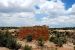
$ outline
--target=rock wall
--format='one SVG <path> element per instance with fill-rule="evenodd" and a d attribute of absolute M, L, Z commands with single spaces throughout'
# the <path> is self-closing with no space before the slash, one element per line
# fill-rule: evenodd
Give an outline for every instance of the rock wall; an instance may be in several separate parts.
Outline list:
<path fill-rule="evenodd" d="M 33 39 L 38 39 L 39 37 L 43 37 L 46 41 L 48 38 L 48 26 L 34 26 L 32 27 L 26 27 L 20 28 L 20 30 L 18 36 L 18 37 L 22 39 L 26 37 L 28 35 L 32 35 Z"/>

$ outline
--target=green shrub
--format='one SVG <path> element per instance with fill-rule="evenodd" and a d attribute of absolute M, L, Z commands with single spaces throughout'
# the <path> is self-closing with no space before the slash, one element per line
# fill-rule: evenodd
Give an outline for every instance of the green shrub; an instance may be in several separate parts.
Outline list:
<path fill-rule="evenodd" d="M 56 44 L 56 46 L 62 47 L 62 45 L 66 43 L 66 39 L 63 37 L 51 37 L 49 41 L 54 42 L 52 43 Z"/>
<path fill-rule="evenodd" d="M 32 47 L 27 45 L 26 44 L 23 50 L 32 50 Z"/>
<path fill-rule="evenodd" d="M 31 42 L 32 40 L 32 35 L 28 35 L 26 38 L 27 42 Z"/>
<path fill-rule="evenodd" d="M 58 32 L 54 31 L 53 34 L 54 35 L 56 36 L 54 36 L 50 37 L 49 41 L 54 42 L 52 43 L 56 44 L 56 46 L 62 47 L 63 45 L 64 44 L 65 44 L 67 40 L 64 32 Z"/>
<path fill-rule="evenodd" d="M 44 46 L 44 40 L 41 36 L 39 39 L 38 37 L 38 45 L 42 47 Z"/>
<path fill-rule="evenodd" d="M 21 46 L 17 43 L 16 39 L 10 34 L 6 32 L 7 33 L 0 33 L 0 46 L 2 47 L 6 47 L 14 50 L 18 50 Z"/>
<path fill-rule="evenodd" d="M 12 39 L 8 40 L 8 43 L 6 44 L 6 48 L 7 47 L 14 50 L 18 50 L 21 46 L 22 45 L 18 44 L 16 40 Z"/>

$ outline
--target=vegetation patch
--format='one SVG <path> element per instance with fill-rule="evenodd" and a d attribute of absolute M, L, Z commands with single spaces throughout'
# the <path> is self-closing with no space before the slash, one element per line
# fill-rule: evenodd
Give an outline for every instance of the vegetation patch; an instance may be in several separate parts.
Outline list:
<path fill-rule="evenodd" d="M 27 45 L 26 44 L 23 50 L 32 50 L 32 47 Z"/>
<path fill-rule="evenodd" d="M 0 46 L 2 47 L 6 47 L 13 50 L 18 50 L 21 46 L 21 45 L 17 43 L 16 39 L 9 33 L 8 32 L 2 33 L 1 31 L 0 36 Z"/>

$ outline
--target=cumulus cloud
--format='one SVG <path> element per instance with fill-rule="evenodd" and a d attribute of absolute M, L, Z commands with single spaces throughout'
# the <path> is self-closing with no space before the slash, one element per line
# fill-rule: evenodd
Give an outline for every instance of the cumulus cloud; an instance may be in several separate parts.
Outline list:
<path fill-rule="evenodd" d="M 61 2 L 61 0 L 57 0 L 57 2 L 52 1 L 48 2 L 48 1 L 43 4 L 43 7 L 41 4 L 40 8 L 41 6 L 41 11 L 44 13 L 46 13 L 50 16 L 44 17 L 42 18 L 42 22 L 46 24 L 51 26 L 52 27 L 70 27 L 75 25 L 74 20 L 75 22 L 75 14 L 74 13 L 75 9 L 74 11 L 75 5 L 75 4 L 73 5 L 72 6 L 72 7 L 67 10 L 65 8 L 64 3 Z"/>
<path fill-rule="evenodd" d="M 0 17 L 1 15 L 0 20 L 1 22 L 0 23 L 4 23 L 4 25 L 5 26 L 21 26 L 28 25 L 32 22 L 34 21 L 34 14 L 30 12 L 26 12 L 22 13 L 14 13 L 16 14 L 12 13 L 14 14 L 10 13 L 11 14 L 5 13 L 0 13 L 1 14 Z M 1 26 L 3 26 L 3 25 L 0 25 Z"/>
<path fill-rule="evenodd" d="M 10 12 L 8 13 L 17 12 L 28 12 L 32 11 L 32 6 L 35 0 L 11 0 L 13 1 L 9 0 L 4 0 L 0 1 L 0 12 L 6 13 Z"/>
<path fill-rule="evenodd" d="M 8 0 L 0 0 L 0 26 L 25 26 L 40 25 L 44 25 L 44 24 L 49 26 L 52 27 L 68 27 L 66 26 L 70 27 L 75 25 L 74 20 L 75 22 L 75 4 L 71 5 L 73 6 L 67 10 L 65 8 L 64 3 L 60 0 L 10 0 L 12 1 Z"/>

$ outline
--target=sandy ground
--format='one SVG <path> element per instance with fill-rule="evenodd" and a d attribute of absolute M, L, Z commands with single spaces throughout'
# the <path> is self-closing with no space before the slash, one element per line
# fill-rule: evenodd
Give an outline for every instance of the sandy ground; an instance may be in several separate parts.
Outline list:
<path fill-rule="evenodd" d="M 9 50 L 9 49 L 4 47 L 0 47 L 0 50 Z"/>
<path fill-rule="evenodd" d="M 72 43 L 68 43 L 63 45 L 63 47 L 56 47 L 55 44 L 51 43 L 53 42 L 46 41 L 44 45 L 46 46 L 42 48 L 44 49 L 42 50 L 57 50 L 55 49 L 60 50 L 74 50 L 73 47 L 74 47 Z M 23 41 L 17 40 L 19 44 L 20 43 L 22 46 L 23 47 L 26 45 L 32 46 L 32 50 L 41 50 L 41 48 L 37 45 L 37 41 L 35 40 L 34 40 L 31 42 L 26 42 L 24 39 Z M 0 50 L 9 50 L 9 49 L 4 47 L 0 47 Z M 20 50 L 22 50 L 21 48 Z"/>
<path fill-rule="evenodd" d="M 42 49 L 45 50 L 53 50 L 51 49 L 55 50 L 57 48 L 57 50 L 73 50 L 73 45 L 70 43 L 62 45 L 64 46 L 62 47 L 56 47 L 55 44 L 51 43 L 53 42 L 46 41 L 44 45 L 46 46 Z M 32 46 L 33 50 L 41 50 L 39 46 L 37 46 L 37 42 L 34 40 L 31 42 L 21 41 L 17 41 L 23 46 L 27 45 Z"/>

